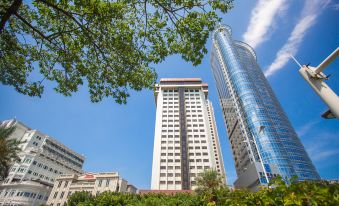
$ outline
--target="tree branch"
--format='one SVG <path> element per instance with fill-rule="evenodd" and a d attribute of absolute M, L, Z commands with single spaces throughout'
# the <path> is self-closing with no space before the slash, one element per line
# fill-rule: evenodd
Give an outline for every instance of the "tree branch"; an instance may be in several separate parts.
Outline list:
<path fill-rule="evenodd" d="M 13 14 L 17 13 L 18 10 L 22 3 L 22 0 L 15 0 L 10 7 L 6 10 L 5 14 L 1 17 L 0 26 L 0 34 L 2 33 L 6 24 L 9 19 Z"/>
<path fill-rule="evenodd" d="M 14 13 L 14 15 L 26 25 L 33 30 L 33 32 L 37 33 L 43 40 L 46 40 L 51 44 L 60 50 L 64 51 L 65 52 L 62 48 L 59 48 L 59 46 L 53 42 L 48 38 L 39 30 L 36 28 L 24 18 L 20 15 L 18 13 Z"/>
<path fill-rule="evenodd" d="M 144 5 L 145 19 L 145 23 L 144 34 L 145 32 L 144 36 L 145 34 L 143 41 L 144 42 L 140 45 L 139 50 L 145 43 L 146 37 L 148 24 L 148 20 L 147 7 L 147 0 L 145 0 Z"/>
<path fill-rule="evenodd" d="M 37 29 L 24 18 L 20 15 L 18 13 L 14 13 L 14 15 L 26 25 L 34 31 L 32 32 L 35 32 L 44 39 L 51 43 L 54 43 L 50 41 L 42 32 Z"/>
<path fill-rule="evenodd" d="M 44 0 L 37 0 L 35 1 L 40 2 L 56 10 L 61 12 L 62 13 L 66 16 L 73 20 L 81 29 L 84 33 L 90 40 L 93 44 L 95 48 L 96 47 L 101 54 L 105 61 L 109 62 L 105 54 L 101 49 L 96 43 L 94 38 L 90 35 L 92 35 L 92 32 L 81 23 L 70 13 L 48 1 Z M 113 70 L 114 70 L 111 66 L 110 68 Z"/>
<path fill-rule="evenodd" d="M 171 13 L 170 13 L 171 11 L 161 4 L 159 1 L 155 0 L 156 3 L 166 12 L 175 28 L 177 29 L 177 31 L 179 34 L 182 40 L 183 40 L 183 38 L 179 29 L 176 23 L 173 19 Z M 173 16 L 177 19 L 175 15 Z"/>

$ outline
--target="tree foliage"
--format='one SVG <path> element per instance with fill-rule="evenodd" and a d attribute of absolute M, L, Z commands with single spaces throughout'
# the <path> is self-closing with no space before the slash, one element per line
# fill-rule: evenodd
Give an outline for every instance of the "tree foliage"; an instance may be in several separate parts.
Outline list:
<path fill-rule="evenodd" d="M 14 126 L 10 127 L 0 126 L 0 181 L 6 178 L 8 174 L 10 166 L 13 161 L 18 161 L 19 159 L 18 154 L 21 150 L 18 146 L 21 142 L 14 139 L 9 139 L 11 135 L 15 130 Z"/>
<path fill-rule="evenodd" d="M 163 0 L 120 0 L 116 1 L 104 0 L 34 0 L 30 1 L 14 0 L 1 0 L 0 8 L 0 80 L 3 84 L 13 86 L 18 92 L 32 96 L 42 96 L 44 89 L 45 79 L 56 82 L 55 90 L 60 93 L 69 96 L 74 92 L 78 91 L 79 85 L 88 84 L 92 103 L 100 101 L 105 97 L 112 97 L 117 103 L 125 103 L 129 89 L 138 90 L 145 88 L 152 88 L 156 78 L 156 74 L 150 64 L 162 62 L 167 56 L 180 53 L 183 59 L 198 65 L 207 51 L 205 44 L 209 35 L 221 18 L 217 17 L 217 12 L 225 13 L 231 8 L 233 0 L 177 0 L 173 1 Z"/>
<path fill-rule="evenodd" d="M 74 193 L 68 198 L 67 203 L 68 206 L 87 205 L 89 205 L 93 203 L 93 201 L 94 197 L 91 194 L 91 193 L 84 191 L 80 191 L 82 192 L 76 192 Z"/>
<path fill-rule="evenodd" d="M 205 170 L 204 172 L 200 173 L 196 179 L 197 184 L 197 188 L 195 190 L 197 193 L 203 195 L 204 199 L 212 203 L 217 201 L 217 192 L 221 189 L 226 187 L 225 182 L 225 181 L 221 175 L 215 170 Z"/>
<path fill-rule="evenodd" d="M 325 181 L 313 181 L 297 182 L 287 185 L 279 178 L 273 181 L 273 187 L 269 188 L 263 188 L 257 192 L 251 192 L 247 190 L 236 190 L 232 191 L 225 187 L 219 187 L 213 191 L 216 196 L 214 201 L 205 198 L 205 194 L 211 192 L 207 190 L 190 194 L 191 193 L 178 193 L 173 195 L 159 194 L 146 194 L 142 195 L 105 192 L 92 197 L 84 201 L 77 201 L 76 204 L 72 204 L 72 206 L 90 206 L 94 205 L 99 206 L 204 206 L 255 206 L 259 205 L 268 206 L 279 206 L 283 205 L 304 206 L 330 206 L 339 205 L 339 184 L 330 184 Z M 78 193 L 74 193 L 71 197 L 79 195 Z"/>

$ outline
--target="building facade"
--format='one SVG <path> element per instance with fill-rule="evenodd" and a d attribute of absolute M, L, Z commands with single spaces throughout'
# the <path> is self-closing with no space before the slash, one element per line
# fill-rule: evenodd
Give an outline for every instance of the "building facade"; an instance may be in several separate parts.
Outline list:
<path fill-rule="evenodd" d="M 107 191 L 115 192 L 132 193 L 136 193 L 137 189 L 135 187 L 119 176 L 119 174 L 115 172 L 107 172 L 103 173 L 87 173 L 79 176 L 75 174 L 71 175 L 62 175 L 57 178 L 54 184 L 51 194 L 48 199 L 47 205 L 52 206 L 63 206 L 67 201 L 69 196 L 75 192 L 84 191 L 88 192 L 94 195 Z"/>
<path fill-rule="evenodd" d="M 204 83 L 198 78 L 170 78 L 168 79 L 161 79 L 159 84 L 155 85 L 156 117 L 153 158 L 151 190 L 189 190 L 194 189 L 196 183 L 195 179 L 197 175 L 207 169 L 213 169 L 220 173 L 225 178 L 225 172 L 221 153 L 212 104 L 208 100 L 208 85 Z"/>
<path fill-rule="evenodd" d="M 298 176 L 299 180 L 314 180 L 320 178 L 316 170 L 292 126 L 288 120 L 263 73 L 257 63 L 255 53 L 251 47 L 244 43 L 232 39 L 230 26 L 220 26 L 213 33 L 213 41 L 211 61 L 213 73 L 217 88 L 229 139 L 231 144 L 238 178 L 234 183 L 236 188 L 246 187 L 255 190 L 261 185 L 265 185 L 273 177 L 280 175 L 287 181 L 294 176 Z"/>
<path fill-rule="evenodd" d="M 16 129 L 10 138 L 23 142 L 19 146 L 22 150 L 18 155 L 20 159 L 20 162 L 13 162 L 9 171 L 9 175 L 7 177 L 0 185 L 0 205 L 39 205 L 46 202 L 53 186 L 56 177 L 63 174 L 81 174 L 84 161 L 84 157 L 65 146 L 51 137 L 31 128 L 14 119 L 1 122 L 1 124 L 7 127 L 15 125 Z"/>

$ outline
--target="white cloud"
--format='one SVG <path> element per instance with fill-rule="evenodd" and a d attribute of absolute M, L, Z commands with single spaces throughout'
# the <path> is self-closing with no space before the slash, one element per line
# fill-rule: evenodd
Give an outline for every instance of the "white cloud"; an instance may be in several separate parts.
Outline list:
<path fill-rule="evenodd" d="M 243 35 L 243 40 L 254 48 L 256 47 L 267 39 L 268 33 L 274 22 L 276 16 L 285 10 L 286 6 L 286 0 L 259 0 L 254 9 L 252 9 L 250 22 L 247 28 L 247 30 Z"/>
<path fill-rule="evenodd" d="M 335 155 L 339 154 L 339 149 L 334 149 L 332 150 L 325 150 L 317 152 L 317 154 L 313 156 L 313 160 L 316 161 L 320 161 Z"/>
<path fill-rule="evenodd" d="M 330 133 L 323 131 L 316 131 L 318 132 L 314 132 L 307 136 L 307 138 L 303 138 L 303 141 L 306 149 L 309 155 L 313 161 L 318 162 L 318 164 L 322 164 L 322 161 L 334 156 L 338 156 L 339 152 L 339 140 L 336 133 Z"/>
<path fill-rule="evenodd" d="M 294 55 L 296 54 L 303 39 L 307 32 L 315 23 L 317 18 L 325 7 L 329 4 L 330 0 L 325 1 L 323 0 L 305 0 L 305 4 L 300 18 L 294 28 L 287 41 L 283 46 L 278 52 L 275 59 L 265 72 L 265 76 L 267 77 L 272 75 L 276 72 L 284 67 L 290 58 L 290 55 Z"/>
<path fill-rule="evenodd" d="M 301 137 L 308 133 L 318 122 L 319 124 L 319 121 L 312 121 L 310 122 L 309 122 L 304 125 L 297 130 L 297 133 L 299 137 Z"/>

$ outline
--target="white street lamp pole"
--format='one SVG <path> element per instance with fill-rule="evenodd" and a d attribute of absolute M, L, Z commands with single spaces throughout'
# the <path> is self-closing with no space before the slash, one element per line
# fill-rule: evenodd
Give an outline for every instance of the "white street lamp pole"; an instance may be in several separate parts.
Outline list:
<path fill-rule="evenodd" d="M 316 67 L 307 66 L 305 65 L 301 66 L 296 60 L 294 57 L 292 57 L 297 63 L 301 68 L 300 68 L 299 72 L 301 75 L 313 89 L 328 106 L 330 109 L 321 116 L 327 119 L 335 118 L 339 119 L 339 98 L 336 94 L 324 81 L 324 80 L 328 80 L 328 76 L 327 76 L 323 73 L 322 72 L 331 62 L 335 60 L 338 55 L 339 57 L 339 47 L 337 47 L 335 51 L 331 54 L 321 63 Z"/>

